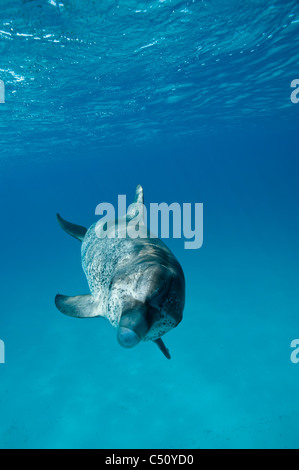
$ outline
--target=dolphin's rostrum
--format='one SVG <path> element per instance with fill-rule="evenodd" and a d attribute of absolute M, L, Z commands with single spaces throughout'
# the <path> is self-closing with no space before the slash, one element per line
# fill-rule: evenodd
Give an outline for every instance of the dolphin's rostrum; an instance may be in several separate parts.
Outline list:
<path fill-rule="evenodd" d="M 141 341 L 153 340 L 169 360 L 170 355 L 161 338 L 167 332 L 178 325 L 182 319 L 185 300 L 185 280 L 181 266 L 171 251 L 160 239 L 151 235 L 140 216 L 143 208 L 143 188 L 138 184 L 134 203 L 130 206 L 126 215 L 112 224 L 116 236 L 109 237 L 107 232 L 111 229 L 100 220 L 88 229 L 65 221 L 57 214 L 58 222 L 65 231 L 82 242 L 81 254 L 82 258 L 82 265 L 87 278 L 91 294 L 71 297 L 58 294 L 55 299 L 56 306 L 63 313 L 70 316 L 82 318 L 97 317 L 101 316 L 107 318 L 113 326 L 117 328 L 117 339 L 122 346 L 128 348 L 134 347 Z M 143 233 L 142 237 L 132 238 L 127 235 L 127 225 L 133 222 L 138 219 L 139 234 Z M 99 237 L 99 231 L 106 229 L 106 237 Z"/>

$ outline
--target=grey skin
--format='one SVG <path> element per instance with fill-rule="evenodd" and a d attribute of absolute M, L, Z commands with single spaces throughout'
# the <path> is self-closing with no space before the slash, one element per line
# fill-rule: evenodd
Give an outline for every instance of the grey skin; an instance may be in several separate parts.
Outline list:
<path fill-rule="evenodd" d="M 185 281 L 183 271 L 179 263 L 173 254 L 163 242 L 148 231 L 143 221 L 143 191 L 140 185 L 136 189 L 135 201 L 130 206 L 126 215 L 114 222 L 116 236 L 108 236 L 102 237 L 101 233 L 111 234 L 114 226 L 102 220 L 92 225 L 88 230 L 81 226 L 72 224 L 64 220 L 57 214 L 58 221 L 62 228 L 69 234 L 82 242 L 81 252 L 83 269 L 86 275 L 91 294 L 71 297 L 58 294 L 55 299 L 55 303 L 58 310 L 67 315 L 79 318 L 104 317 L 117 329 L 117 338 L 120 345 L 126 348 L 132 348 L 142 341 L 152 341 L 156 343 L 166 358 L 170 359 L 170 354 L 161 338 L 167 332 L 178 325 L 182 319 L 185 300 Z M 126 235 L 128 228 L 132 224 L 138 228 L 139 237 L 135 238 Z"/>

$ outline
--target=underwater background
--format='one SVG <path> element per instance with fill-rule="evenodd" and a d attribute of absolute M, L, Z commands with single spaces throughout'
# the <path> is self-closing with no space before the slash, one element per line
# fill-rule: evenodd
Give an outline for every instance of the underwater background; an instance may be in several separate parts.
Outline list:
<path fill-rule="evenodd" d="M 0 448 L 298 448 L 299 423 L 299 364 L 291 363 L 291 341 L 299 336 L 298 257 L 299 152 L 298 129 L 299 104 L 291 102 L 291 82 L 299 77 L 299 3 L 295 0 L 230 0 L 182 1 L 0 0 L 0 79 L 5 83 L 5 103 L 0 103 L 0 199 L 1 203 L 0 338 L 5 344 L 5 364 L 0 364 Z M 55 294 L 77 295 L 89 292 L 81 266 L 80 243 L 63 232 L 56 222 L 56 211 L 73 223 L 88 226 L 97 220 L 94 208 L 103 201 L 117 205 L 117 194 L 126 194 L 128 204 L 133 201 L 136 185 L 143 185 L 146 205 L 152 202 L 203 202 L 204 212 L 203 246 L 197 250 L 185 250 L 183 239 L 165 240 L 180 262 L 186 276 L 186 304 L 182 323 L 163 338 L 173 358 L 168 362 L 152 342 L 143 343 L 128 351 L 118 345 L 115 330 L 103 319 L 82 320 L 64 316 L 54 307 Z"/>

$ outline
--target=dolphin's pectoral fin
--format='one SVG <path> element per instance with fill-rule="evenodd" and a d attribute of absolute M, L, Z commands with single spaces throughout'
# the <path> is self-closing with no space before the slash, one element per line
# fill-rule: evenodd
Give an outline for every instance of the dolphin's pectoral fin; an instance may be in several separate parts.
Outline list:
<path fill-rule="evenodd" d="M 166 347 L 164 343 L 160 337 L 159 339 L 155 340 L 154 341 L 167 359 L 171 359 L 171 357 L 169 351 Z"/>
<path fill-rule="evenodd" d="M 63 229 L 66 232 L 75 238 L 81 241 L 82 241 L 87 231 L 85 227 L 78 225 L 73 224 L 65 220 L 58 214 L 56 214 L 57 219 L 60 225 Z"/>
<path fill-rule="evenodd" d="M 59 311 L 69 316 L 81 318 L 90 318 L 99 316 L 103 316 L 98 312 L 98 302 L 90 295 L 85 295 L 75 296 L 71 297 L 57 294 L 55 298 L 55 304 Z"/>

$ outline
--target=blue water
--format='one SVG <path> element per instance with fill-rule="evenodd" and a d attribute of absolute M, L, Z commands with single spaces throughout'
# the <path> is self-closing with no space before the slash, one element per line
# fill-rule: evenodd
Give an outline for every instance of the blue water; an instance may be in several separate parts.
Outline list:
<path fill-rule="evenodd" d="M 299 3 L 295 0 L 161 1 L 0 0 L 0 78 L 6 86 L 6 102 L 0 105 L 1 296 L 0 337 L 5 343 L 5 364 L 0 364 L 0 448 L 297 448 L 299 425 L 299 365 L 290 361 L 290 341 L 299 337 L 298 256 L 298 200 L 298 126 L 299 104 L 291 103 L 291 81 L 299 78 Z M 102 202 L 117 203 L 117 194 L 126 194 L 128 203 L 133 200 L 136 184 L 143 184 L 146 202 L 202 202 L 204 206 L 204 244 L 199 250 L 185 250 L 183 240 L 165 240 L 183 266 L 186 279 L 186 304 L 182 323 L 164 337 L 173 358 L 168 362 L 154 344 L 147 342 L 127 351 L 117 344 L 115 330 L 103 319 L 80 320 L 64 316 L 53 305 L 57 291 L 70 296 L 89 292 L 80 263 L 80 243 L 63 232 L 55 220 L 56 211 L 72 222 L 88 226 L 96 220 L 95 207 Z"/>

